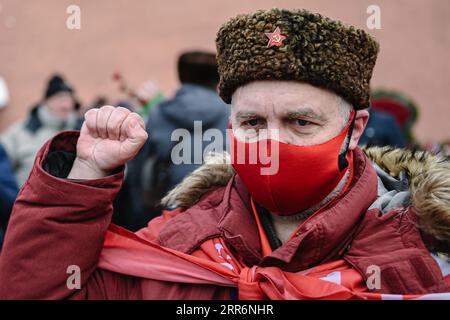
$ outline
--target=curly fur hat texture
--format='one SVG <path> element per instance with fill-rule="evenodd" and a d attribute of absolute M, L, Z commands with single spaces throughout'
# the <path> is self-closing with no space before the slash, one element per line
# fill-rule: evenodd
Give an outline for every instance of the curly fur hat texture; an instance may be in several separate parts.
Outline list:
<path fill-rule="evenodd" d="M 375 147 L 363 149 L 370 160 L 392 176 L 397 178 L 402 170 L 408 175 L 409 187 L 411 194 L 411 205 L 418 218 L 418 227 L 435 241 L 432 245 L 427 244 L 431 251 L 450 254 L 450 162 L 422 151 L 415 152 L 387 147 L 382 148 Z M 230 163 L 230 157 L 228 153 L 212 154 L 206 159 L 205 164 L 189 175 L 162 200 L 163 206 L 188 208 L 192 206 L 206 193 L 217 187 L 225 186 L 235 173 Z"/>
<path fill-rule="evenodd" d="M 222 26 L 218 32 L 216 40 L 218 66 L 220 77 L 219 89 L 222 99 L 227 103 L 231 103 L 231 96 L 237 88 L 252 81 L 261 80 L 293 80 L 302 81 L 334 91 L 353 105 L 356 110 L 369 107 L 370 85 L 373 70 L 379 50 L 379 44 L 366 32 L 305 10 L 294 11 L 281 9 L 272 9 L 237 16 Z M 272 33 L 278 27 L 285 38 L 279 46 L 268 46 L 268 38 L 265 33 Z"/>

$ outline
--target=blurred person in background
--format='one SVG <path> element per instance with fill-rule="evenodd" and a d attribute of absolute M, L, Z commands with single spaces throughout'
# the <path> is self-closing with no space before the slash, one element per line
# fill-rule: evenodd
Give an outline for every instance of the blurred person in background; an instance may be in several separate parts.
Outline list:
<path fill-rule="evenodd" d="M 9 102 L 9 90 L 7 86 L 6 82 L 4 78 L 0 76 L 0 110 L 4 109 L 8 106 Z"/>
<path fill-rule="evenodd" d="M 379 147 L 388 146 L 402 148 L 406 147 L 406 140 L 402 130 L 393 116 L 386 112 L 370 109 L 369 112 L 370 116 L 365 130 L 359 142 L 359 145 L 363 145 L 368 147 L 379 146 Z"/>
<path fill-rule="evenodd" d="M 2 244 L 4 235 L 9 218 L 18 190 L 17 184 L 8 158 L 2 145 L 0 143 L 0 251 Z M 5 81 L 1 76 L 0 78 L 0 109 L 3 109 L 7 107 L 9 103 L 9 91 Z"/>
<path fill-rule="evenodd" d="M 80 107 L 80 108 L 79 112 L 82 117 L 82 119 L 84 119 L 84 115 L 91 109 L 95 108 L 99 108 L 102 106 L 107 105 L 109 104 L 109 100 L 106 96 L 100 95 L 94 98 L 91 103 L 86 104 Z"/>
<path fill-rule="evenodd" d="M 376 89 L 371 92 L 371 103 L 369 123 L 360 143 L 370 146 L 383 146 L 387 145 L 401 147 L 406 147 L 410 149 L 416 149 L 420 147 L 414 136 L 413 128 L 417 122 L 419 115 L 419 108 L 412 99 L 405 94 L 397 90 Z"/>
<path fill-rule="evenodd" d="M 4 235 L 12 208 L 18 192 L 18 188 L 13 171 L 8 158 L 4 149 L 2 145 L 0 145 L 0 251 L 1 249 Z"/>
<path fill-rule="evenodd" d="M 150 113 L 147 123 L 148 134 L 153 137 L 148 142 L 148 156 L 156 158 L 155 162 L 166 161 L 170 156 L 173 145 L 179 141 L 171 141 L 172 132 L 177 129 L 187 129 L 193 138 L 199 133 L 194 131 L 194 122 L 200 121 L 202 131 L 212 128 L 220 129 L 224 135 L 228 127 L 230 112 L 230 108 L 218 95 L 217 88 L 219 77 L 215 53 L 196 51 L 182 53 L 178 60 L 178 74 L 181 85 L 173 98 L 167 100 L 154 107 Z M 167 173 L 168 177 L 167 184 L 162 191 L 162 195 L 182 181 L 186 175 L 198 168 L 199 164 L 189 164 L 175 165 L 171 163 Z M 224 139 L 224 151 L 226 148 L 226 139 Z M 149 191 L 154 191 L 151 185 Z M 203 149 L 207 143 L 203 143 Z"/>
<path fill-rule="evenodd" d="M 182 181 L 184 177 L 200 166 L 191 161 L 192 164 L 174 164 L 171 160 L 171 154 L 173 146 L 180 141 L 171 141 L 172 132 L 177 129 L 184 129 L 190 132 L 193 142 L 197 136 L 202 142 L 201 132 L 194 131 L 194 122 L 199 121 L 203 132 L 208 129 L 215 128 L 221 130 L 224 138 L 223 150 L 227 149 L 225 135 L 228 124 L 230 112 L 229 106 L 222 101 L 217 92 L 219 77 L 215 53 L 199 51 L 189 51 L 180 55 L 178 59 L 178 75 L 181 85 L 173 97 L 154 106 L 150 109 L 146 125 L 148 134 L 152 137 L 135 159 L 128 164 L 126 178 L 123 186 L 115 202 L 115 210 L 113 221 L 132 230 L 136 230 L 146 225 L 150 219 L 160 214 L 161 210 L 158 202 L 169 190 Z M 139 90 L 141 96 L 154 97 L 151 99 L 160 99 L 158 92 L 154 86 L 148 82 L 142 85 Z M 209 142 L 203 142 L 202 149 L 203 150 Z"/>
<path fill-rule="evenodd" d="M 11 162 L 17 181 L 20 186 L 25 182 L 33 165 L 34 159 L 37 152 L 44 142 L 58 133 L 65 130 L 72 130 L 76 128 L 78 120 L 78 116 L 76 109 L 79 105 L 74 96 L 74 89 L 59 75 L 53 75 L 49 81 L 42 101 L 33 107 L 26 120 L 15 124 L 0 136 L 0 143 L 2 143 Z"/>

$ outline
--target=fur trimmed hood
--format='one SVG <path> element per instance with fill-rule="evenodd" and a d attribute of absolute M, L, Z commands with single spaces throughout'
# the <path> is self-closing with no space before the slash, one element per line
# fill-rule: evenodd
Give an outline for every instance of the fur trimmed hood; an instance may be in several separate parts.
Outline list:
<path fill-rule="evenodd" d="M 422 151 L 413 152 L 408 150 L 385 147 L 364 148 L 365 155 L 376 165 L 392 177 L 397 178 L 402 175 L 406 175 L 411 196 L 411 205 L 418 218 L 418 226 L 425 234 L 433 239 L 430 250 L 450 254 L 450 161 L 434 156 L 429 153 Z M 193 206 L 200 198 L 204 194 L 213 188 L 225 186 L 235 173 L 230 163 L 230 157 L 228 153 L 216 153 L 208 156 L 205 160 L 205 164 L 193 172 L 188 176 L 162 199 L 162 204 L 167 207 L 180 207 L 187 208 Z"/>
<path fill-rule="evenodd" d="M 370 160 L 391 176 L 397 178 L 403 173 L 406 173 L 408 179 L 411 196 L 411 205 L 418 219 L 418 226 L 424 234 L 433 239 L 432 243 L 427 243 L 430 250 L 444 253 L 450 255 L 450 161 L 423 151 L 412 151 L 401 149 L 395 149 L 388 147 L 380 148 L 379 147 L 363 149 Z"/>

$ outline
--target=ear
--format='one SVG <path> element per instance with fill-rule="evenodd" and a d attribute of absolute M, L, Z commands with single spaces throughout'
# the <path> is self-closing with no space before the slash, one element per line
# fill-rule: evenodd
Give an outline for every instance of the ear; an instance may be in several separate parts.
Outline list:
<path fill-rule="evenodd" d="M 367 109 L 363 109 L 365 110 L 360 110 L 356 112 L 356 117 L 349 147 L 350 150 L 354 150 L 358 144 L 359 140 L 363 133 L 366 127 L 369 117 L 369 113 Z"/>

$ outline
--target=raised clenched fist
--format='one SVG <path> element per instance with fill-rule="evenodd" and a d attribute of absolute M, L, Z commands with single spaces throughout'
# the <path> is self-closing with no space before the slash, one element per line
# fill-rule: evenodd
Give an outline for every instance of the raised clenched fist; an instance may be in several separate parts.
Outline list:
<path fill-rule="evenodd" d="M 108 175 L 114 170 L 133 158 L 138 152 L 148 138 L 143 119 L 139 115 L 121 107 L 105 106 L 99 109 L 91 109 L 85 115 L 85 121 L 82 126 L 79 139 L 77 145 L 77 155 L 70 173 L 68 179 L 96 179 L 104 177 Z"/>

